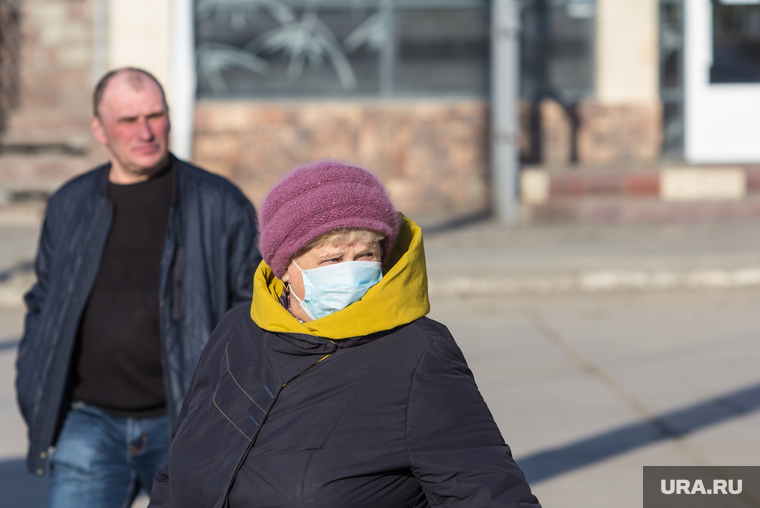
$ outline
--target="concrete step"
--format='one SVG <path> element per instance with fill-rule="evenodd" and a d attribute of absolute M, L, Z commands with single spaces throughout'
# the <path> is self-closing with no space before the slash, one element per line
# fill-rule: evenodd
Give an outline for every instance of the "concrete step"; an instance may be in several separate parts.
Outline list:
<path fill-rule="evenodd" d="M 673 202 L 653 197 L 642 198 L 637 196 L 620 195 L 603 197 L 589 196 L 555 198 L 539 204 L 523 204 L 524 219 L 529 223 L 621 224 L 632 224 L 645 223 L 649 224 L 677 222 L 681 223 L 760 219 L 760 196 L 754 195 L 732 200 L 694 200 Z"/>
<path fill-rule="evenodd" d="M 558 168 L 527 167 L 521 173 L 521 202 L 524 220 L 529 223 L 626 224 L 634 223 L 696 222 L 753 219 L 760 217 L 760 165 L 663 165 L 643 168 Z"/>

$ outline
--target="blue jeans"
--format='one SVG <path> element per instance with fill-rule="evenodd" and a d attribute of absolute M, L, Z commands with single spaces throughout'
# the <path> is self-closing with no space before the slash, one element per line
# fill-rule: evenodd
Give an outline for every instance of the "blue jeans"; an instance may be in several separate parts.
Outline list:
<path fill-rule="evenodd" d="M 66 417 L 51 460 L 50 508 L 129 508 L 142 487 L 150 495 L 155 474 L 167 459 L 170 438 L 166 416 L 144 419 L 112 416 L 94 407 L 79 402 L 74 404 Z"/>

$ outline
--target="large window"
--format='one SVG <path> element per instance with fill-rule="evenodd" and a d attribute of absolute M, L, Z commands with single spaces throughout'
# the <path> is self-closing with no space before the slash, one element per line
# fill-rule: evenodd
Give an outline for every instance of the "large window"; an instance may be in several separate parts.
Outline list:
<path fill-rule="evenodd" d="M 723 0 L 719 1 L 713 0 L 713 62 L 711 67 L 710 76 L 710 83 L 760 83 L 760 0 Z"/>
<path fill-rule="evenodd" d="M 207 98 L 334 97 L 442 95 L 485 95 L 488 90 L 489 32 L 489 2 L 485 0 L 196 0 L 196 37 L 199 96 Z"/>

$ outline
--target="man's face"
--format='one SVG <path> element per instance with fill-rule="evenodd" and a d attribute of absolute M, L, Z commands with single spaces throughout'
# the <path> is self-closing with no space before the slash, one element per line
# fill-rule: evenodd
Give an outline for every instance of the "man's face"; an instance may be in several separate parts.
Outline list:
<path fill-rule="evenodd" d="M 107 148 L 112 165 L 110 179 L 117 183 L 129 184 L 147 179 L 164 165 L 168 157 L 168 138 L 170 127 L 167 108 L 160 88 L 148 77 L 142 76 L 138 82 L 124 74 L 116 74 L 108 83 L 98 107 L 98 115 L 92 118 L 91 125 L 96 141 Z"/>

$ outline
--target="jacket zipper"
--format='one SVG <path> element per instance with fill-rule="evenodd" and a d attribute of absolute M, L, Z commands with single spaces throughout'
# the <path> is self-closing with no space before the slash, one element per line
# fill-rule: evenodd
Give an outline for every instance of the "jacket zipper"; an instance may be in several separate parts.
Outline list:
<path fill-rule="evenodd" d="M 337 351 L 337 346 L 334 342 L 330 341 L 335 345 L 335 349 L 333 352 L 329 353 L 321 358 L 316 362 L 308 367 L 286 382 L 282 386 L 283 388 L 289 384 L 292 381 L 296 379 L 321 362 L 333 354 Z"/>

